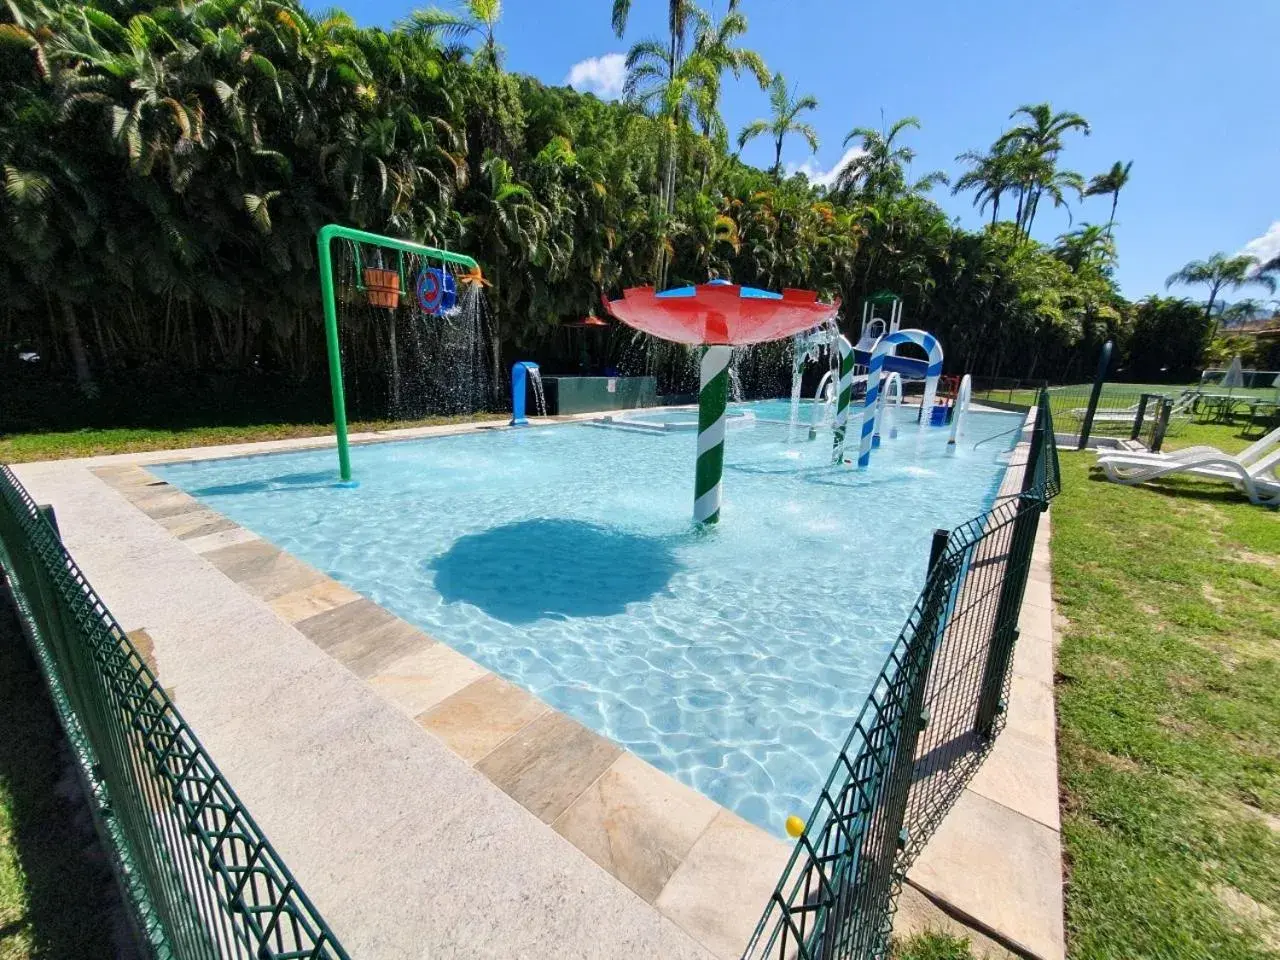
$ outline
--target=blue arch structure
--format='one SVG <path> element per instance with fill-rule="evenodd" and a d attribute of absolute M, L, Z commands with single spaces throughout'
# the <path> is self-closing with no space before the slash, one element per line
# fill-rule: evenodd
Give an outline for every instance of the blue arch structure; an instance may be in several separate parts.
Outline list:
<path fill-rule="evenodd" d="M 928 356 L 927 366 L 925 370 L 925 391 L 922 403 L 921 426 L 928 424 L 928 412 L 932 407 L 943 365 L 943 352 L 940 342 L 932 335 L 919 329 L 905 329 L 880 337 L 869 356 L 867 390 L 864 398 L 858 466 L 861 470 L 869 465 L 874 435 L 876 431 L 876 412 L 880 391 L 880 382 L 887 360 L 901 344 L 912 343 L 922 348 Z"/>

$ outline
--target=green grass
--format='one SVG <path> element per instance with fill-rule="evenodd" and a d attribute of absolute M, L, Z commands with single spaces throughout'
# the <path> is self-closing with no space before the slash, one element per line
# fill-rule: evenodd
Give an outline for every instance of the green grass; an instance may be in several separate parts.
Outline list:
<path fill-rule="evenodd" d="M 305 437 L 332 436 L 333 425 L 324 423 L 296 424 L 271 423 L 259 425 L 215 426 L 174 429 L 146 428 L 91 428 L 62 432 L 36 432 L 0 436 L 0 462 L 14 463 L 227 444 Z M 348 427 L 351 433 L 454 423 L 500 418 L 501 414 L 485 413 L 472 415 L 438 416 L 415 420 L 394 421 L 384 420 L 352 422 Z"/>
<path fill-rule="evenodd" d="M 61 734 L 51 705 L 44 693 L 43 681 L 17 629 L 7 596 L 0 595 L 0 960 L 67 960 L 115 955 L 105 903 L 111 882 L 105 868 L 86 857 L 85 838 L 73 824 L 76 810 L 59 792 Z"/>
<path fill-rule="evenodd" d="M 918 934 L 904 940 L 895 940 L 891 954 L 892 960 L 973 960 L 969 939 L 954 937 L 944 933 L 927 932 Z"/>
<path fill-rule="evenodd" d="M 1067 916 L 1069 954 L 1074 958 L 1238 960 L 1277 956 L 1280 938 L 1280 513 L 1254 506 L 1225 484 L 1182 478 L 1134 488 L 1104 482 L 1092 467 L 1093 453 L 1063 454 L 1064 491 L 1053 508 L 1054 591 L 1065 619 L 1057 679 L 1064 846 L 1068 869 Z M 1194 425 L 1171 446 L 1208 442 L 1233 452 L 1248 443 L 1231 428 Z"/>

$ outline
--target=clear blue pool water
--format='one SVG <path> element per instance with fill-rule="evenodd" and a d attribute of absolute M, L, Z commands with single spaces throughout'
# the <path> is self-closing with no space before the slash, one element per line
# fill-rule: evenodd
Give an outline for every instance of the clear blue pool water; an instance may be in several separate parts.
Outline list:
<path fill-rule="evenodd" d="M 357 489 L 336 487 L 336 455 L 330 450 L 167 465 L 155 473 L 764 828 L 781 834 L 787 814 L 806 815 L 923 582 L 931 532 L 979 515 L 993 500 L 1018 419 L 1010 415 L 971 412 L 961 445 L 948 454 L 946 430 L 904 424 L 897 439 L 886 439 L 867 471 L 829 465 L 830 433 L 788 444 L 785 401 L 738 405 L 728 431 L 722 522 L 711 531 L 694 530 L 690 521 L 695 434 L 687 430 L 640 432 L 573 424 L 353 447 Z M 693 420 L 689 412 L 627 415 L 656 422 Z"/>

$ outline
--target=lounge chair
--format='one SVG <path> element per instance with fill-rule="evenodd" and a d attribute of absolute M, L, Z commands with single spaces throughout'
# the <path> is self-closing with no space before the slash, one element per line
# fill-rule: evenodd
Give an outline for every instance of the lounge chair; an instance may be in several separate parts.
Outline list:
<path fill-rule="evenodd" d="M 1150 456 L 1110 455 L 1099 458 L 1098 464 L 1104 471 L 1109 480 L 1128 485 L 1135 485 L 1163 477 L 1183 475 L 1227 481 L 1246 494 L 1252 503 L 1261 505 L 1280 506 L 1280 477 L 1276 474 L 1280 466 L 1280 445 L 1247 465 L 1238 458 L 1218 452 L 1180 459 L 1154 460 Z"/>
<path fill-rule="evenodd" d="M 1126 452 L 1113 449 L 1099 450 L 1099 458 L 1120 456 L 1131 459 L 1143 459 L 1155 463 L 1182 462 L 1208 456 L 1217 456 L 1230 457 L 1244 466 L 1248 466 L 1267 454 L 1274 448 L 1280 447 L 1280 427 L 1277 427 L 1236 455 L 1224 454 L 1220 449 L 1209 445 L 1199 445 L 1183 448 L 1167 453 L 1155 453 L 1147 451 L 1138 451 Z"/>

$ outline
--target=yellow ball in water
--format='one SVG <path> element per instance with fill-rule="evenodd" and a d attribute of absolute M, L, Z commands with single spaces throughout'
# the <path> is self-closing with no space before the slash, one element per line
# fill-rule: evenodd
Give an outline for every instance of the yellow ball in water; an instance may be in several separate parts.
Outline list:
<path fill-rule="evenodd" d="M 803 834 L 805 827 L 805 823 L 799 816 L 792 815 L 787 817 L 785 824 L 786 831 L 792 838 L 798 838 Z"/>

